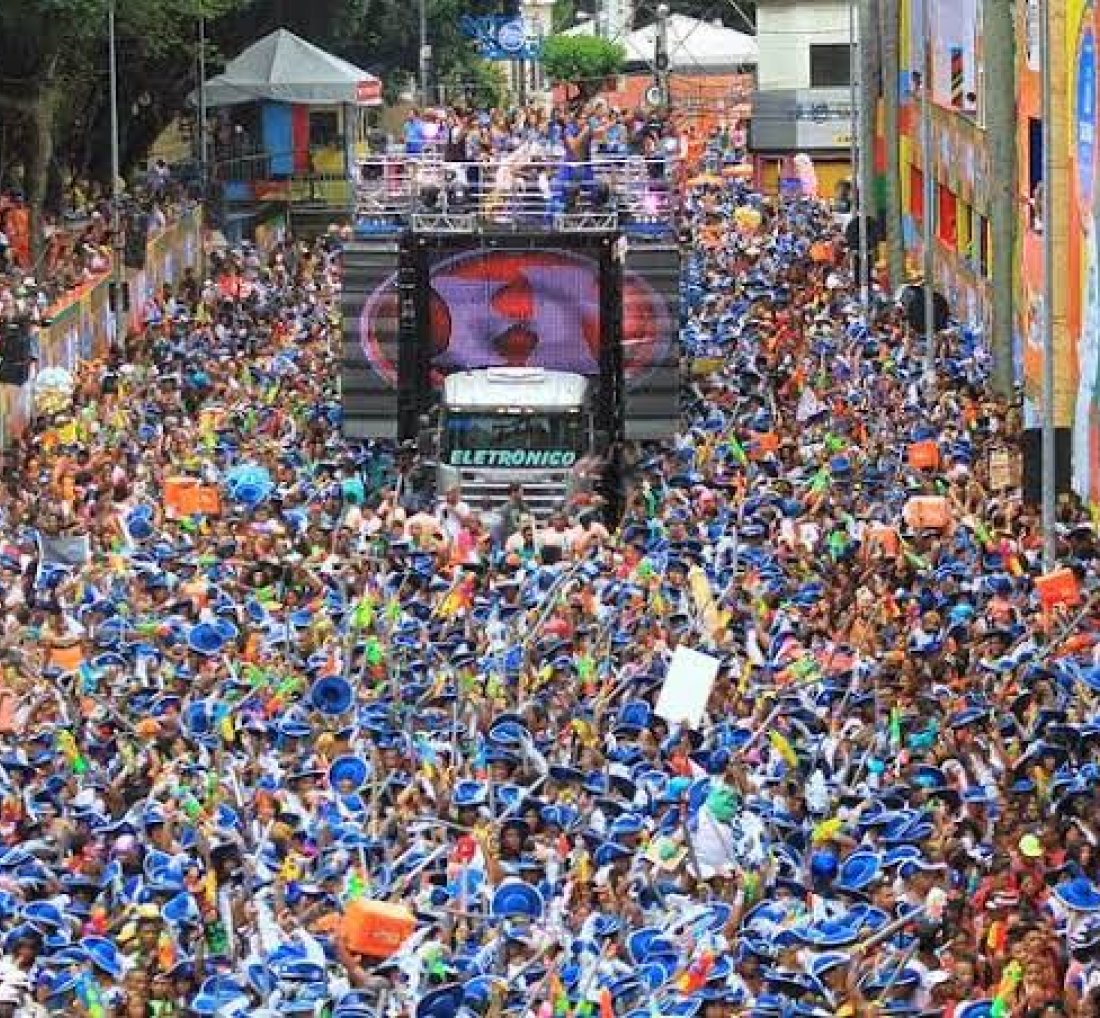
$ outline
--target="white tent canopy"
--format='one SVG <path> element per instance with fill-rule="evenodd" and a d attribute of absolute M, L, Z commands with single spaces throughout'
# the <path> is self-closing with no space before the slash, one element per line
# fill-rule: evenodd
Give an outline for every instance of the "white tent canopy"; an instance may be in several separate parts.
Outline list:
<path fill-rule="evenodd" d="M 758 46 L 755 38 L 719 24 L 696 19 L 683 15 L 672 15 L 667 18 L 667 39 L 670 70 L 675 73 L 686 74 L 729 73 L 747 65 L 756 65 L 758 57 Z M 635 30 L 621 40 L 626 50 L 627 64 L 651 64 L 655 56 L 657 25 L 653 23 Z M 595 33 L 595 25 L 590 21 L 568 30 L 567 35 L 590 35 Z"/>
<path fill-rule="evenodd" d="M 348 62 L 325 51 L 285 29 L 278 29 L 250 46 L 230 62 L 222 73 L 206 82 L 206 103 L 210 108 L 260 101 L 317 105 L 342 105 L 376 106 L 382 103 L 381 80 Z"/>

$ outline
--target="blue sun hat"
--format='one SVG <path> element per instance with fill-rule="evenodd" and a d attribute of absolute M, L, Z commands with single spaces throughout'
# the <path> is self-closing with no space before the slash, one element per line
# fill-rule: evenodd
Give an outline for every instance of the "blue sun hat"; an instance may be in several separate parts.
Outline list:
<path fill-rule="evenodd" d="M 59 973 L 49 978 L 47 1008 L 53 1013 L 63 1013 L 66 1009 L 62 999 L 76 990 L 80 981 L 80 976 L 73 971 Z"/>
<path fill-rule="evenodd" d="M 220 654 L 226 645 L 227 641 L 217 626 L 211 623 L 202 622 L 192 626 L 187 635 L 187 645 L 190 650 L 202 656 L 208 657 Z"/>
<path fill-rule="evenodd" d="M 226 476 L 226 485 L 230 499 L 248 508 L 254 508 L 268 499 L 276 488 L 268 470 L 257 464 L 242 464 L 229 472 Z"/>
<path fill-rule="evenodd" d="M 835 886 L 841 890 L 855 892 L 861 891 L 874 881 L 881 871 L 882 861 L 878 853 L 868 850 L 857 850 L 850 855 L 840 864 L 839 877 Z"/>
<path fill-rule="evenodd" d="M 115 944 L 109 938 L 94 936 L 85 936 L 81 942 L 81 946 L 94 966 L 115 980 L 120 980 L 124 973 L 123 959 Z"/>
<path fill-rule="evenodd" d="M 524 916 L 533 920 L 540 919 L 543 915 L 545 904 L 543 896 L 537 888 L 519 879 L 511 878 L 503 880 L 494 893 L 491 904 L 491 914 L 500 917 Z"/>
<path fill-rule="evenodd" d="M 1100 911 L 1100 891 L 1087 877 L 1079 876 L 1054 887 L 1053 894 L 1063 905 L 1072 910 L 1080 912 L 1095 912 Z"/>
<path fill-rule="evenodd" d="M 66 926 L 66 921 L 60 907 L 52 901 L 34 901 L 26 905 L 22 911 L 22 920 L 43 934 L 47 934 L 61 929 Z"/>
<path fill-rule="evenodd" d="M 252 1008 L 252 1003 L 245 984 L 235 978 L 220 975 L 210 977 L 205 980 L 191 1003 L 191 1008 L 200 1015 L 219 1016 L 226 1010 L 238 1009 L 237 1013 L 245 1013 L 239 1011 L 242 1001 L 247 1008 Z"/>
<path fill-rule="evenodd" d="M 335 759 L 330 766 L 328 776 L 330 787 L 337 789 L 349 782 L 353 791 L 361 791 L 366 784 L 369 776 L 370 768 L 366 760 L 355 754 L 345 754 Z"/>
<path fill-rule="evenodd" d="M 485 804 L 488 797 L 488 788 L 484 782 L 468 779 L 457 781 L 452 796 L 452 805 L 458 808 L 474 808 Z"/>
<path fill-rule="evenodd" d="M 200 925 L 202 920 L 200 911 L 194 897 L 189 893 L 184 891 L 177 894 L 162 907 L 162 916 L 168 924 L 176 927 L 186 925 Z"/>
<path fill-rule="evenodd" d="M 327 675 L 314 682 L 310 691 L 310 704 L 321 714 L 332 717 L 346 713 L 351 707 L 354 700 L 354 693 L 349 682 L 340 675 Z"/>
<path fill-rule="evenodd" d="M 417 1003 L 415 1014 L 417 1018 L 456 1018 L 465 996 L 463 986 L 457 983 L 453 983 L 431 989 L 422 996 Z"/>

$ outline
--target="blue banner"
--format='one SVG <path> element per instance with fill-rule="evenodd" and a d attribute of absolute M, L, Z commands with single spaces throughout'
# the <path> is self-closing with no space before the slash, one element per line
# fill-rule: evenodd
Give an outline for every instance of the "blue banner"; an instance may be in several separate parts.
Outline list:
<path fill-rule="evenodd" d="M 482 58 L 496 61 L 537 59 L 541 48 L 540 41 L 534 33 L 528 31 L 528 27 L 520 17 L 508 15 L 475 17 L 465 16 L 460 19 L 459 26 L 463 34 L 474 41 Z"/>

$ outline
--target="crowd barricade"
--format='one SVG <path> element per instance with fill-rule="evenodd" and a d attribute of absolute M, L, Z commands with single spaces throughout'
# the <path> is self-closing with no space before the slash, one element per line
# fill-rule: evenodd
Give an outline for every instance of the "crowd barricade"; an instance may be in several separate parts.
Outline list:
<path fill-rule="evenodd" d="M 47 323 L 38 329 L 38 368 L 57 367 L 74 370 L 80 362 L 101 356 L 109 346 L 112 330 L 110 307 L 110 273 L 105 273 L 68 294 L 48 311 Z M 188 267 L 200 269 L 202 256 L 203 228 L 201 209 L 186 209 L 177 220 L 148 238 L 144 269 L 125 271 L 125 278 L 129 285 L 130 303 L 127 324 L 130 329 L 141 329 L 146 302 L 163 284 L 176 282 Z M 0 385 L 0 429 L 5 439 L 20 434 L 31 419 L 33 407 L 33 380 L 21 386 Z"/>

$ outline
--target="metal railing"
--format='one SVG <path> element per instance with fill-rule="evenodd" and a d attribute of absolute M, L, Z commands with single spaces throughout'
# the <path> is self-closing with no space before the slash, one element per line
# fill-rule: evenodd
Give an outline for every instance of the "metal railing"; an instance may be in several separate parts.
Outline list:
<path fill-rule="evenodd" d="M 293 169 L 296 154 L 289 152 L 256 152 L 240 154 L 215 161 L 211 166 L 211 181 L 228 201 L 253 201 L 273 198 L 297 204 L 323 204 L 349 211 L 354 200 L 354 189 L 341 153 L 331 149 L 316 149 L 309 152 L 309 169 Z"/>
<path fill-rule="evenodd" d="M 493 162 L 450 162 L 429 153 L 414 157 L 402 154 L 362 160 L 357 167 L 355 219 L 361 228 L 379 230 L 405 228 L 438 232 L 471 232 L 478 229 L 525 230 L 607 231 L 630 225 L 655 228 L 672 227 L 678 208 L 680 163 L 673 159 L 648 159 L 638 156 L 603 156 L 584 162 L 509 157 Z"/>

